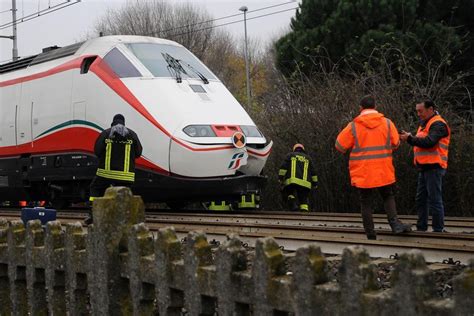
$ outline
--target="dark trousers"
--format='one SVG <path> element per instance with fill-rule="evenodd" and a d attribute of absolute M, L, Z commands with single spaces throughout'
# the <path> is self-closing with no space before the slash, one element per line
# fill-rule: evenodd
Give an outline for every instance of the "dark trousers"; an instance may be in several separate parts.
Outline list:
<path fill-rule="evenodd" d="M 90 196 L 89 201 L 92 202 L 95 198 L 99 197 L 103 197 L 107 188 L 113 186 L 123 186 L 128 187 L 130 188 L 133 184 L 133 182 L 110 179 L 104 178 L 99 176 L 95 176 L 92 181 L 90 185 Z M 90 208 L 89 213 L 90 220 L 92 220 L 92 211 Z"/>
<path fill-rule="evenodd" d="M 302 211 L 309 211 L 309 199 L 310 189 L 308 188 L 293 184 L 291 184 L 284 187 L 282 191 L 283 198 L 285 203 L 287 203 L 288 209 L 291 211 L 297 211 L 298 209 Z"/>
<path fill-rule="evenodd" d="M 424 170 L 419 172 L 418 179 L 416 199 L 416 203 L 418 215 L 417 230 L 426 231 L 428 227 L 428 217 L 430 213 L 432 217 L 432 229 L 436 232 L 442 232 L 444 228 L 444 208 L 442 196 L 442 179 L 447 170 L 439 168 L 439 169 Z"/>
<path fill-rule="evenodd" d="M 397 220 L 397 216 L 396 205 L 393 190 L 393 185 L 388 185 L 383 187 L 371 188 L 367 189 L 363 188 L 359 188 L 361 209 L 361 213 L 363 222 L 364 229 L 367 235 L 371 234 L 371 235 L 375 234 L 373 218 L 373 203 L 375 199 L 378 194 L 382 197 L 384 205 L 384 209 L 387 215 L 388 221 L 389 223 L 393 223 Z"/>
<path fill-rule="evenodd" d="M 104 178 L 99 176 L 95 176 L 90 185 L 90 200 L 92 200 L 97 197 L 101 197 L 105 195 L 104 194 L 107 188 L 113 186 L 123 186 L 128 187 L 130 188 L 133 184 L 133 182 L 116 180 L 112 179 Z"/>

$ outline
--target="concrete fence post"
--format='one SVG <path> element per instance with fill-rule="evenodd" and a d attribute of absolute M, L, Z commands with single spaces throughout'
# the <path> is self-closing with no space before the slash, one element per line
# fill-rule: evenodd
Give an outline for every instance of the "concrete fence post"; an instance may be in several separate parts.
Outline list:
<path fill-rule="evenodd" d="M 48 289 L 48 307 L 51 314 L 56 315 L 67 315 L 66 302 L 65 279 L 65 272 L 68 267 L 66 266 L 65 245 L 65 235 L 60 222 L 55 221 L 47 223 L 46 228 L 45 246 L 46 260 L 46 286 Z"/>
<path fill-rule="evenodd" d="M 320 249 L 321 248 L 314 245 L 310 245 L 297 249 L 292 267 L 293 275 L 292 283 L 293 305 L 293 309 L 297 315 L 308 316 L 312 315 L 323 314 L 325 302 L 317 299 L 314 289 L 316 285 L 323 284 L 328 281 L 328 266 L 327 261 Z"/>
<path fill-rule="evenodd" d="M 156 279 L 155 283 L 156 287 L 156 297 L 159 309 L 159 315 L 165 315 L 173 316 L 182 314 L 182 309 L 184 305 L 184 297 L 183 293 L 171 288 L 171 284 L 178 280 L 178 274 L 177 268 L 182 258 L 182 247 L 174 229 L 175 228 L 170 227 L 159 229 L 155 245 L 156 273 Z"/>
<path fill-rule="evenodd" d="M 184 256 L 185 282 L 184 299 L 185 297 L 185 307 L 189 315 L 214 315 L 215 311 L 215 302 L 207 297 L 203 297 L 201 290 L 204 290 L 204 285 L 208 285 L 207 291 L 210 291 L 209 287 L 213 287 L 215 284 L 207 284 L 208 277 L 204 268 L 213 264 L 211 248 L 204 233 L 200 232 L 190 232 L 187 237 Z"/>
<path fill-rule="evenodd" d="M 8 232 L 8 254 L 9 260 L 8 269 L 10 284 L 10 296 L 12 303 L 12 313 L 15 315 L 28 315 L 28 309 L 27 288 L 26 279 L 25 252 L 25 246 L 26 231 L 22 221 L 15 220 L 11 222 L 10 228 Z"/>
<path fill-rule="evenodd" d="M 432 271 L 428 269 L 423 255 L 417 250 L 413 250 L 409 252 L 402 254 L 396 264 L 391 279 L 393 295 L 393 304 L 391 304 L 395 314 L 408 316 L 425 314 L 424 305 L 424 301 L 428 300 L 434 297 L 435 293 L 435 286 Z"/>
<path fill-rule="evenodd" d="M 155 288 L 154 281 L 156 278 L 156 271 L 154 249 L 153 237 L 143 222 L 133 226 L 129 237 L 128 246 L 128 265 L 130 284 L 130 290 L 132 298 L 133 310 L 133 315 L 156 315 L 154 303 L 155 297 Z"/>
<path fill-rule="evenodd" d="M 370 262 L 370 258 L 366 250 L 359 246 L 351 246 L 344 249 L 338 276 L 341 295 L 342 310 L 342 314 L 351 315 L 361 315 L 366 313 L 366 307 L 364 306 L 363 293 L 378 290 L 377 281 L 376 267 Z"/>
<path fill-rule="evenodd" d="M 8 222 L 4 219 L 0 217 L 0 315 L 9 315 L 12 313 L 12 309 L 10 295 L 10 288 L 8 272 L 8 264 L 9 260 L 8 255 L 8 236 L 9 226 Z"/>
<path fill-rule="evenodd" d="M 28 294 L 29 310 L 31 315 L 48 315 L 48 307 L 46 297 L 47 291 L 45 281 L 45 269 L 46 265 L 45 261 L 44 240 L 44 230 L 39 220 L 34 220 L 27 223 L 26 250 L 26 269 Z"/>
<path fill-rule="evenodd" d="M 230 316 L 235 314 L 240 315 L 245 315 L 247 312 L 238 308 L 238 303 L 234 300 L 237 296 L 236 292 L 240 292 L 240 294 L 248 293 L 250 295 L 253 291 L 253 287 L 249 288 L 245 288 L 245 284 L 236 280 L 234 273 L 245 271 L 247 270 L 248 266 L 247 262 L 248 260 L 246 251 L 237 235 L 230 235 L 228 240 L 223 243 L 218 249 L 216 253 L 216 289 L 219 315 Z M 236 289 L 234 284 L 239 284 L 240 288 Z"/>
<path fill-rule="evenodd" d="M 80 223 L 77 222 L 66 226 L 66 256 L 65 261 L 67 269 L 66 274 L 66 285 L 68 293 L 68 299 L 67 297 L 70 315 L 74 316 L 85 315 L 89 313 L 88 308 L 88 299 L 87 268 L 87 257 L 86 246 L 87 234 Z"/>
<path fill-rule="evenodd" d="M 94 224 L 89 226 L 88 241 L 88 261 L 89 267 L 88 280 L 92 313 L 104 315 L 132 314 L 132 309 L 128 281 L 121 276 L 120 254 L 127 252 L 128 242 L 128 234 L 134 224 L 144 221 L 144 205 L 140 197 L 134 197 L 130 189 L 125 187 L 111 187 L 106 190 L 104 197 L 95 199 L 93 203 L 93 212 Z"/>
<path fill-rule="evenodd" d="M 272 286 L 272 279 L 275 277 L 286 275 L 287 269 L 285 265 L 285 258 L 279 246 L 273 238 L 265 238 L 256 240 L 255 251 L 255 258 L 253 264 L 252 275 L 254 282 L 254 314 L 263 316 L 268 315 L 273 315 L 274 308 L 270 302 L 276 302 L 278 299 L 275 294 L 275 287 Z"/>
<path fill-rule="evenodd" d="M 455 278 L 454 283 L 455 296 L 454 297 L 454 311 L 453 315 L 472 315 L 474 312 L 474 258 L 471 259 L 467 268 L 462 274 Z"/>

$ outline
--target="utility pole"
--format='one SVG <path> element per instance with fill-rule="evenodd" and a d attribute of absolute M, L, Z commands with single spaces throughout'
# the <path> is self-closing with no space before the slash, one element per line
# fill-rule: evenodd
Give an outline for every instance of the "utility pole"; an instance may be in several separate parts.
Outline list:
<path fill-rule="evenodd" d="M 18 60 L 17 38 L 17 34 L 16 17 L 16 0 L 12 0 L 12 9 L 13 29 L 13 35 L 11 36 L 6 36 L 0 35 L 0 38 L 4 38 L 13 40 L 12 57 L 12 61 Z"/>
<path fill-rule="evenodd" d="M 238 9 L 244 13 L 244 22 L 245 42 L 245 55 L 246 75 L 246 82 L 247 94 L 248 110 L 250 110 L 251 106 L 251 90 L 250 83 L 249 62 L 248 50 L 247 41 L 247 33 L 246 14 L 248 10 L 248 9 L 245 5 Z"/>
<path fill-rule="evenodd" d="M 16 0 L 12 0 L 12 10 L 13 30 L 13 35 L 12 37 L 13 41 L 12 56 L 13 61 L 16 61 L 18 58 L 17 39 L 17 32 L 16 13 Z"/>

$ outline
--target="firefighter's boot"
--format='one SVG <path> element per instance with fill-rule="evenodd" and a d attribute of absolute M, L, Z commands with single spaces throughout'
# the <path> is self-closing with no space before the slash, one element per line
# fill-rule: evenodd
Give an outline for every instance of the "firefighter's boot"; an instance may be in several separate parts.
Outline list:
<path fill-rule="evenodd" d="M 288 202 L 288 207 L 290 211 L 298 211 L 299 208 L 298 205 L 296 198 L 294 195 L 289 195 L 288 197 L 287 204 Z"/>
<path fill-rule="evenodd" d="M 410 232 L 412 231 L 411 224 L 406 224 L 402 223 L 399 219 L 396 219 L 389 222 L 389 223 L 394 234 L 398 234 Z"/>

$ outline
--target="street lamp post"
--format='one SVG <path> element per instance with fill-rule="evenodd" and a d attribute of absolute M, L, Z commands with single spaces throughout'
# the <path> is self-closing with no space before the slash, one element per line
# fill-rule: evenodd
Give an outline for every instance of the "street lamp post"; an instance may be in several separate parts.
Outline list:
<path fill-rule="evenodd" d="M 239 8 L 239 11 L 242 11 L 244 14 L 244 21 L 245 41 L 245 55 L 246 75 L 246 81 L 248 109 L 250 109 L 251 105 L 251 92 L 250 83 L 249 62 L 248 50 L 247 41 L 247 33 L 246 18 L 246 14 L 248 10 L 247 6 L 243 6 Z"/>

